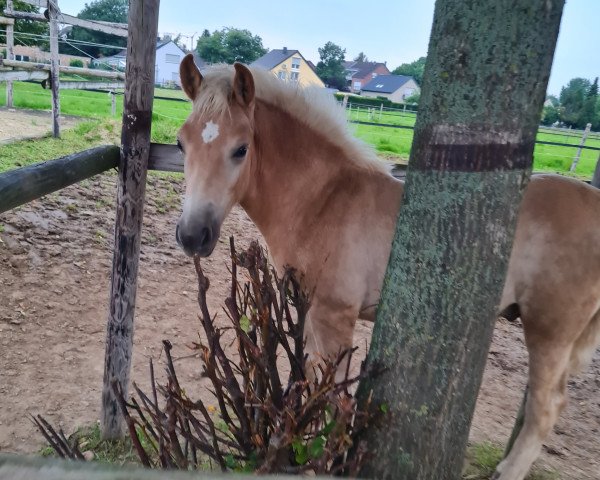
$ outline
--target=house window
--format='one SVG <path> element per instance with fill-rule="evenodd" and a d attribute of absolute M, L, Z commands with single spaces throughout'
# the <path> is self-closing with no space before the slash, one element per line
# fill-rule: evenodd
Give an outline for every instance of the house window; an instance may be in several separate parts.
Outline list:
<path fill-rule="evenodd" d="M 299 78 L 299 72 L 291 72 L 290 77 L 291 80 L 297 82 Z"/>
<path fill-rule="evenodd" d="M 374 87 L 379 88 L 383 88 L 384 84 L 376 84 L 376 86 Z"/>
<path fill-rule="evenodd" d="M 298 69 L 300 68 L 300 64 L 301 60 L 300 58 L 295 57 L 293 58 L 292 59 L 292 64 L 291 68 L 294 69 Z"/>
<path fill-rule="evenodd" d="M 360 81 L 355 81 L 354 83 L 354 87 L 352 87 L 356 90 L 360 90 L 362 85 Z"/>
<path fill-rule="evenodd" d="M 415 90 L 411 88 L 407 88 L 404 93 L 403 95 L 403 99 L 407 98 L 413 95 L 414 91 Z"/>
<path fill-rule="evenodd" d="M 279 71 L 278 74 L 279 79 L 284 80 L 286 80 L 286 72 L 284 71 Z"/>
<path fill-rule="evenodd" d="M 376 76 L 379 75 L 375 72 L 372 73 L 372 78 L 378 77 Z"/>
<path fill-rule="evenodd" d="M 172 54 L 167 54 L 166 53 L 165 58 L 166 63 L 179 64 L 180 62 L 180 55 Z"/>

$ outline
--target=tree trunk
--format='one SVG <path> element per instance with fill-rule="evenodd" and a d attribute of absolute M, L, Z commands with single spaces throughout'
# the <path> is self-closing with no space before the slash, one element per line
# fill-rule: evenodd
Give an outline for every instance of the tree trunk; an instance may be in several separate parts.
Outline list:
<path fill-rule="evenodd" d="M 368 372 L 381 371 L 361 382 L 358 393 L 361 403 L 368 398 L 384 412 L 362 436 L 374 456 L 360 474 L 370 479 L 459 479 L 470 425 L 493 330 L 508 263 L 521 197 L 530 175 L 533 149 L 551 66 L 564 0 L 437 0 L 423 87 L 401 211 L 398 221 L 366 366 Z"/>
<path fill-rule="evenodd" d="M 127 52 L 126 74 L 118 190 L 111 288 L 107 332 L 102 400 L 102 438 L 116 438 L 123 435 L 123 417 L 112 388 L 112 379 L 117 380 L 125 398 L 127 397 L 133 342 L 133 329 L 145 188 L 150 148 L 150 140 L 155 71 L 156 43 L 158 24 L 159 0 L 130 0 L 128 17 L 129 33 Z"/>
<path fill-rule="evenodd" d="M 600 156 L 599 154 L 597 161 L 595 169 L 592 180 L 591 181 L 591 185 L 597 188 L 600 188 Z"/>

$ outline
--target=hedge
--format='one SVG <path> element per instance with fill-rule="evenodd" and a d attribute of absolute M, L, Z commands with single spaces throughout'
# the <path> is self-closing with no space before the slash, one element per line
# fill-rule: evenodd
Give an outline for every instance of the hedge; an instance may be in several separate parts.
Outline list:
<path fill-rule="evenodd" d="M 348 103 L 354 105 L 362 105 L 374 107 L 379 108 L 383 104 L 384 107 L 390 108 L 405 109 L 405 106 L 407 111 L 412 111 L 416 112 L 418 106 L 411 104 L 395 103 L 384 97 L 365 97 L 353 95 L 348 97 Z M 334 95 L 338 101 L 342 101 L 345 95 L 340 93 L 335 93 Z"/>

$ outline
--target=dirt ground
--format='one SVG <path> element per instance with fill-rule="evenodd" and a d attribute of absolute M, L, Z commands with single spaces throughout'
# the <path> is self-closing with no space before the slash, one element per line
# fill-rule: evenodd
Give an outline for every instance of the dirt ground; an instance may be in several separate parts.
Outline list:
<path fill-rule="evenodd" d="M 28 419 L 27 414 L 42 414 L 69 433 L 77 427 L 98 421 L 103 370 L 105 332 L 116 190 L 114 174 L 104 174 L 0 216 L 0 452 L 36 452 L 44 442 Z M 192 264 L 177 248 L 173 235 L 182 190 L 179 179 L 152 174 L 149 179 L 143 235 L 134 344 L 133 380 L 145 388 L 148 384 L 148 362 L 151 357 L 159 364 L 161 339 L 172 340 L 180 378 L 190 393 L 201 391 L 199 362 L 186 346 L 196 339 L 198 330 L 195 277 Z M 597 353 L 591 366 L 581 375 L 569 383 L 570 403 L 547 442 L 538 464 L 558 469 L 563 479 L 600 479 L 600 357 Z M 503 445 L 509 436 L 525 382 L 527 358 L 519 325 L 501 321 L 497 327 L 471 433 L 471 440 L 477 442 L 487 440 Z M 222 227 L 221 241 L 212 257 L 203 263 L 212 285 L 208 295 L 213 312 L 218 312 L 227 287 L 228 237 L 234 234 L 241 248 L 260 235 L 241 209 L 236 208 Z M 360 323 L 354 342 L 361 347 L 368 343 L 371 326 Z"/>
<path fill-rule="evenodd" d="M 28 138 L 35 138 L 44 136 L 52 131 L 52 117 L 45 111 L 25 110 L 21 109 L 17 110 L 14 109 L 0 108 L 0 144 L 12 142 L 19 139 Z M 71 117 L 61 117 L 60 122 L 61 128 L 68 128 L 76 124 L 77 120 Z"/>

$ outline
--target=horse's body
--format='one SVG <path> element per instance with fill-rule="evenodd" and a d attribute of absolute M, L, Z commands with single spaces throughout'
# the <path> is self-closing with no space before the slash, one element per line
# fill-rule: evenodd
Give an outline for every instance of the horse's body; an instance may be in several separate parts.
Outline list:
<path fill-rule="evenodd" d="M 403 183 L 393 178 L 377 161 L 372 153 L 348 134 L 344 117 L 337 114 L 334 106 L 312 106 L 306 93 L 283 84 L 266 72 L 252 71 L 240 65 L 213 71 L 204 80 L 188 56 L 181 65 L 182 85 L 194 104 L 194 111 L 181 130 L 179 139 L 185 153 L 186 198 L 176 237 L 188 254 L 210 255 L 217 241 L 220 225 L 232 206 L 239 202 L 259 228 L 278 269 L 290 264 L 303 275 L 304 288 L 313 293 L 306 327 L 307 349 L 315 355 L 329 355 L 351 345 L 356 319 L 374 319 L 403 192 Z M 498 466 L 497 475 L 503 480 L 523 479 L 565 402 L 566 377 L 589 361 L 600 339 L 600 191 L 574 180 L 548 175 L 533 178 L 523 198 L 507 279 L 499 311 L 511 306 L 522 318 L 530 360 L 529 391 L 524 426 L 510 455 Z"/>

